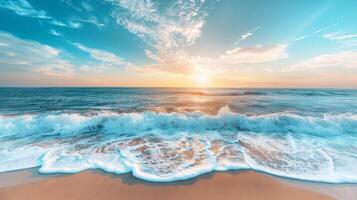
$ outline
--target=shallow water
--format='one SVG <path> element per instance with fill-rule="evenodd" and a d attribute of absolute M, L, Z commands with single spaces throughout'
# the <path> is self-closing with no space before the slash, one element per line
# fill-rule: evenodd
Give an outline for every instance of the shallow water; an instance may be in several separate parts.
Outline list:
<path fill-rule="evenodd" d="M 0 172 L 37 167 L 43 173 L 75 173 L 88 169 L 97 168 L 118 174 L 131 172 L 134 176 L 146 180 L 158 182 L 167 182 L 191 178 L 212 171 L 222 171 L 234 169 L 250 169 L 296 179 L 336 183 L 341 182 L 357 183 L 357 114 L 357 90 L 307 89 L 159 89 L 124 88 L 1 88 L 0 96 Z"/>

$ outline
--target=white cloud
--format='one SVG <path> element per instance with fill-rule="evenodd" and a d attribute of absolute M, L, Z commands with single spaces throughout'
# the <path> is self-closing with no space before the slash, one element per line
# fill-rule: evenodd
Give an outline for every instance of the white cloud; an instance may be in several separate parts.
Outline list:
<path fill-rule="evenodd" d="M 62 33 L 57 31 L 53 29 L 51 29 L 50 32 L 52 35 L 58 36 L 62 36 Z"/>
<path fill-rule="evenodd" d="M 113 14 L 119 24 L 122 25 L 130 31 L 136 34 L 145 41 L 153 45 L 155 48 L 164 50 L 183 47 L 193 44 L 197 38 L 199 38 L 201 34 L 201 30 L 205 22 L 204 20 L 206 13 L 201 8 L 203 1 L 189 1 L 179 0 L 174 3 L 167 6 L 163 4 L 155 3 L 149 0 L 148 1 L 136 0 L 120 0 L 115 2 L 124 10 L 124 13 L 120 11 L 116 12 Z"/>
<path fill-rule="evenodd" d="M 102 28 L 106 26 L 105 24 L 99 22 L 97 18 L 94 16 L 90 16 L 89 18 L 85 19 L 83 18 L 73 17 L 66 21 L 60 21 L 52 17 L 47 15 L 46 11 L 42 10 L 37 10 L 32 7 L 30 3 L 26 0 L 4 0 L 0 1 L 0 8 L 7 9 L 11 10 L 17 14 L 23 16 L 37 18 L 46 20 L 45 22 L 58 26 L 77 29 L 81 27 L 82 27 L 82 23 L 87 23 L 92 24 L 98 27 L 98 28 Z M 88 11 L 92 9 L 93 9 L 90 4 L 86 1 L 82 1 L 81 7 L 82 6 L 84 11 Z M 72 5 L 72 8 L 75 8 L 71 1 L 65 0 L 62 1 L 68 5 Z"/>
<path fill-rule="evenodd" d="M 77 11 L 82 11 L 82 9 L 78 6 L 73 3 L 72 0 L 62 0 L 63 4 L 64 3 L 73 9 Z"/>
<path fill-rule="evenodd" d="M 227 51 L 226 54 L 220 56 L 220 61 L 229 64 L 251 63 L 271 62 L 279 59 L 286 58 L 287 56 L 286 50 L 287 50 L 288 45 L 284 44 L 277 44 L 279 45 L 274 45 L 258 46 L 247 48 L 237 48 Z"/>
<path fill-rule="evenodd" d="M 344 40 L 357 39 L 357 34 L 346 34 L 342 32 L 334 32 L 330 33 L 327 33 L 322 36 L 326 39 L 328 39 L 334 41 L 340 41 Z"/>
<path fill-rule="evenodd" d="M 89 3 L 91 1 L 87 0 L 62 0 L 63 4 L 64 3 L 73 9 L 80 12 L 84 11 L 86 12 L 90 12 L 94 10 L 93 6 Z"/>
<path fill-rule="evenodd" d="M 116 19 L 117 23 L 136 35 L 149 45 L 155 52 L 155 57 L 161 59 L 153 59 L 158 63 L 155 65 L 150 65 L 149 67 L 157 66 L 159 70 L 164 69 L 168 71 L 172 68 L 174 72 L 179 71 L 176 66 L 181 66 L 188 67 L 187 62 L 188 58 L 183 55 L 187 55 L 184 50 L 187 47 L 195 43 L 195 42 L 201 35 L 201 30 L 205 23 L 205 18 L 207 14 L 203 8 L 204 1 L 198 0 L 194 0 L 190 1 L 180 0 L 169 2 L 154 2 L 150 0 L 106 0 L 110 3 L 117 7 L 116 8 L 112 15 Z"/>
<path fill-rule="evenodd" d="M 86 19 L 78 18 L 74 18 L 73 17 L 72 22 L 75 22 L 79 24 L 81 23 L 79 22 L 92 24 L 94 25 L 98 27 L 98 28 L 102 28 L 106 27 L 106 25 L 102 23 L 99 22 L 97 18 L 98 17 L 92 16 L 90 16 L 90 17 Z M 80 27 L 79 25 L 78 29 Z"/>
<path fill-rule="evenodd" d="M 42 10 L 37 10 L 32 7 L 30 3 L 26 0 L 3 0 L 1 1 L 0 2 L 0 8 L 8 9 L 11 10 L 17 14 L 21 16 L 24 16 L 36 18 L 47 19 L 52 18 L 48 16 L 47 16 L 46 12 Z"/>
<path fill-rule="evenodd" d="M 8 33 L 0 32 L 0 64 L 2 67 L 0 69 L 5 70 L 7 69 L 14 70 L 14 69 L 32 72 L 36 72 L 48 75 L 57 76 L 67 76 L 72 74 L 73 70 L 73 65 L 69 62 L 65 60 L 60 57 L 60 50 L 47 45 L 42 44 L 34 41 L 20 39 Z"/>
<path fill-rule="evenodd" d="M 276 45 L 257 46 L 245 48 L 237 48 L 229 50 L 224 54 L 217 57 L 191 57 L 190 63 L 192 63 L 194 71 L 197 72 L 203 72 L 207 74 L 215 74 L 223 72 L 227 70 L 227 67 L 237 67 L 242 66 L 248 64 L 254 64 L 270 62 L 276 61 L 280 59 L 286 58 L 288 56 L 286 52 L 288 45 L 282 44 Z"/>
<path fill-rule="evenodd" d="M 241 41 L 245 40 L 250 37 L 253 36 L 254 32 L 255 32 L 261 28 L 262 27 L 258 26 L 251 30 L 246 33 L 242 34 L 240 38 L 237 42 L 235 42 L 236 45 L 240 43 Z"/>
<path fill-rule="evenodd" d="M 66 21 L 68 22 L 63 22 L 58 20 L 52 19 L 54 20 L 49 21 L 49 23 L 54 25 L 64 27 L 77 29 L 81 27 L 83 25 L 80 22 L 72 20 Z"/>
<path fill-rule="evenodd" d="M 133 65 L 125 61 L 121 58 L 112 53 L 102 50 L 90 48 L 78 43 L 74 43 L 75 46 L 83 51 L 84 51 L 90 54 L 91 57 L 101 62 L 102 64 L 101 68 L 118 67 L 128 67 Z"/>
<path fill-rule="evenodd" d="M 67 23 L 67 27 L 74 28 L 80 28 L 82 26 L 81 23 L 74 21 L 68 21 Z"/>
<path fill-rule="evenodd" d="M 353 47 L 357 46 L 357 34 L 355 33 L 336 32 L 335 32 L 332 32 L 324 34 L 323 33 L 322 37 L 331 41 L 333 41 L 345 48 L 352 47 Z"/>
<path fill-rule="evenodd" d="M 68 25 L 61 21 L 56 20 L 52 20 L 48 23 L 58 26 L 67 27 Z"/>
<path fill-rule="evenodd" d="M 249 33 L 246 33 L 242 35 L 241 34 L 241 39 L 244 40 L 253 35 L 252 32 L 247 32 Z"/>
<path fill-rule="evenodd" d="M 295 41 L 299 41 L 311 36 L 313 34 L 308 34 L 301 36 L 293 40 Z"/>
<path fill-rule="evenodd" d="M 300 63 L 291 66 L 286 70 L 288 71 L 292 71 L 310 69 L 326 68 L 330 67 L 351 68 L 357 68 L 357 52 L 351 51 L 341 51 L 343 52 L 339 52 L 332 54 L 321 55 L 314 58 L 309 59 Z"/>
<path fill-rule="evenodd" d="M 76 67 L 69 61 L 61 57 L 61 51 L 53 47 L 39 43 L 35 41 L 20 39 L 8 33 L 0 32 L 0 74 L 2 70 L 13 70 L 38 73 L 49 76 L 68 77 L 74 77 L 78 71 L 82 71 L 100 73 L 110 69 L 130 68 L 134 68 L 134 65 L 111 53 L 103 50 L 89 48 L 81 44 L 75 43 L 74 45 L 78 48 L 90 54 L 90 56 L 100 63 L 88 63 L 84 65 L 79 65 Z"/>
<path fill-rule="evenodd" d="M 306 34 L 296 38 L 296 39 L 293 40 L 294 42 L 299 41 L 314 35 L 322 32 L 330 28 L 332 26 L 327 26 L 329 27 L 325 27 L 317 30 L 311 33 Z M 336 25 L 331 25 L 334 26 Z"/>

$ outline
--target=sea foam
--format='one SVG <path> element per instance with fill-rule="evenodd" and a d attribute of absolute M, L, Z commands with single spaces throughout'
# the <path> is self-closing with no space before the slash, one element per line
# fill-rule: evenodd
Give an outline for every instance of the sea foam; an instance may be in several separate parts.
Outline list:
<path fill-rule="evenodd" d="M 83 114 L 73 113 L 8 116 L 0 116 L 0 172 L 37 167 L 41 173 L 75 173 L 88 169 L 100 169 L 113 173 L 119 174 L 131 172 L 134 176 L 145 180 L 157 182 L 167 182 L 191 178 L 212 171 L 223 171 L 235 169 L 251 169 L 285 177 L 305 180 L 329 182 L 357 182 L 357 118 L 355 114 L 327 114 L 319 117 L 315 116 L 305 116 L 289 113 L 277 113 L 262 115 L 247 115 L 231 112 L 228 107 L 222 107 L 216 116 L 200 112 L 166 113 L 147 112 L 135 113 L 122 113 L 104 112 Z"/>

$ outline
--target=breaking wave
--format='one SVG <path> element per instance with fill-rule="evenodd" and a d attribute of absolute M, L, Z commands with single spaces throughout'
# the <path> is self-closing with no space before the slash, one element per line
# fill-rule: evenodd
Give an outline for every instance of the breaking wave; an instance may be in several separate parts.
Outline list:
<path fill-rule="evenodd" d="M 0 116 L 0 172 L 37 167 L 43 173 L 75 173 L 88 169 L 98 168 L 110 172 L 118 174 L 131 172 L 134 176 L 145 180 L 157 182 L 167 182 L 191 178 L 212 171 L 224 171 L 234 169 L 251 169 L 285 177 L 306 180 L 336 183 L 341 182 L 357 182 L 357 115 L 348 113 L 335 115 L 329 114 L 320 117 L 312 116 L 304 116 L 288 113 L 278 113 L 263 115 L 245 115 L 231 112 L 228 107 L 222 107 L 216 116 L 200 112 L 168 113 L 145 112 L 139 113 L 124 113 L 102 112 L 93 114 L 79 114 L 73 113 L 9 116 Z"/>

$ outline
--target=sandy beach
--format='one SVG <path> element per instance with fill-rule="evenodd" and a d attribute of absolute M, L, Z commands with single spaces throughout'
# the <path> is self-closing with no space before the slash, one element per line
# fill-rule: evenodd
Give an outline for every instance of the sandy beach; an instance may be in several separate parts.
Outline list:
<path fill-rule="evenodd" d="M 0 200 L 40 200 L 49 199 L 53 200 L 60 199 L 74 200 L 119 199 L 144 199 L 151 200 L 168 199 L 172 200 L 179 199 L 205 199 L 209 200 L 218 199 L 249 199 L 260 200 L 258 199 L 271 200 L 285 199 L 296 200 L 300 199 L 309 200 L 323 200 L 336 199 L 331 196 L 284 181 L 271 176 L 250 171 L 236 172 L 210 173 L 191 180 L 168 183 L 151 183 L 133 178 L 130 174 L 122 175 L 113 175 L 95 171 L 88 171 L 77 174 L 60 176 L 56 175 L 37 177 L 40 175 L 27 171 L 22 171 L 5 176 L 3 173 L 0 177 L 2 182 L 12 179 L 17 179 L 17 183 L 13 182 L 0 188 Z"/>

